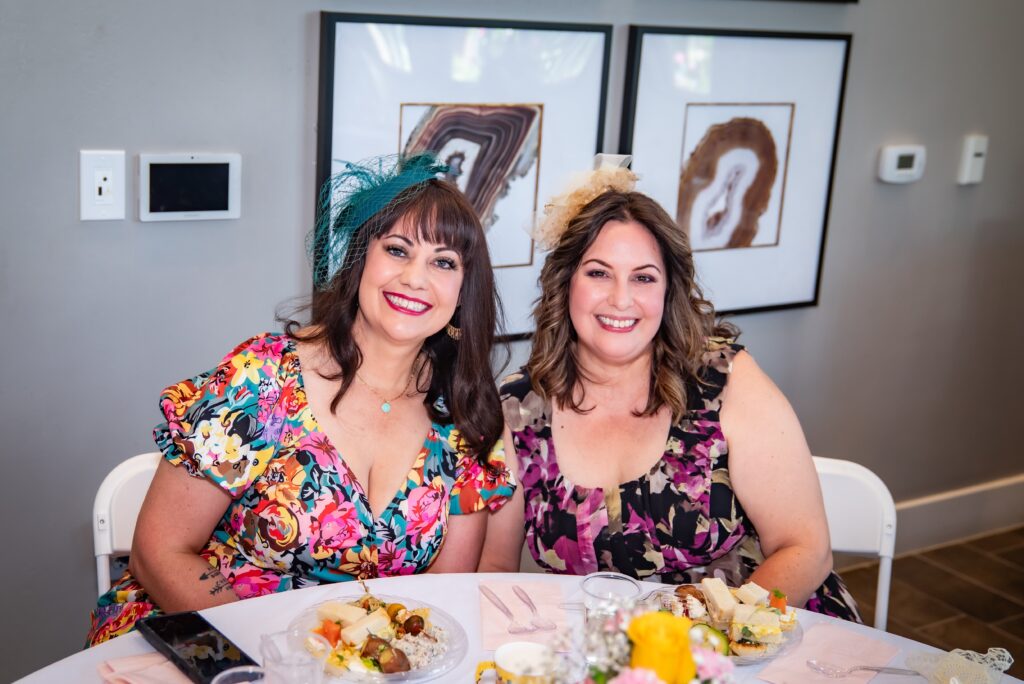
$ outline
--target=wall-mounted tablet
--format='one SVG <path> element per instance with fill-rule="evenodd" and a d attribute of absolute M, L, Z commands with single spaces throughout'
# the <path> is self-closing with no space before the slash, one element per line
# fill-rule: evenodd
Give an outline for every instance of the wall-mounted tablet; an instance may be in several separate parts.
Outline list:
<path fill-rule="evenodd" d="M 234 153 L 190 153 L 156 154 L 140 153 L 139 212 L 141 221 L 166 221 L 236 219 L 240 217 L 241 171 L 241 156 Z"/>

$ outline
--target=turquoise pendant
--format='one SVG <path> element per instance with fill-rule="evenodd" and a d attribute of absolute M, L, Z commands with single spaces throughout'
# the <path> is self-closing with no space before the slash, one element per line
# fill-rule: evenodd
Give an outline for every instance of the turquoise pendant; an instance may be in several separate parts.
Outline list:
<path fill-rule="evenodd" d="M 386 401 L 382 403 L 380 407 L 382 412 L 386 414 L 390 412 L 391 410 L 391 403 Z"/>

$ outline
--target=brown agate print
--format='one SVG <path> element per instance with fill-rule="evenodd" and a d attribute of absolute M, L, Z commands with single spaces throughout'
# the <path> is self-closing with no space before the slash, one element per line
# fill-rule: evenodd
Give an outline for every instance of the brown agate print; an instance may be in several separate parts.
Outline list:
<path fill-rule="evenodd" d="M 788 140 L 791 130 L 792 106 L 782 105 L 784 112 L 774 105 L 774 120 L 768 123 L 759 116 L 734 116 L 724 121 L 714 122 L 714 109 L 702 109 L 691 123 L 688 110 L 687 128 L 693 137 L 703 129 L 703 134 L 684 163 L 680 173 L 677 219 L 681 227 L 688 232 L 693 250 L 729 249 L 778 244 L 780 228 L 785 161 L 788 156 Z M 739 107 L 722 107 L 718 114 L 733 112 Z M 776 139 L 777 135 L 782 138 L 781 154 Z M 684 149 L 688 142 L 684 131 Z M 699 124 L 694 131 L 690 123 Z M 770 206 L 775 210 L 766 215 Z"/>
<path fill-rule="evenodd" d="M 449 176 L 465 193 L 488 233 L 501 221 L 501 231 L 514 230 L 525 238 L 526 246 L 520 245 L 512 250 L 522 252 L 515 259 L 532 260 L 532 247 L 526 233 L 537 206 L 537 168 L 541 145 L 542 104 L 403 104 L 401 118 L 403 122 L 416 121 L 402 148 L 403 155 L 430 151 L 451 168 Z"/>

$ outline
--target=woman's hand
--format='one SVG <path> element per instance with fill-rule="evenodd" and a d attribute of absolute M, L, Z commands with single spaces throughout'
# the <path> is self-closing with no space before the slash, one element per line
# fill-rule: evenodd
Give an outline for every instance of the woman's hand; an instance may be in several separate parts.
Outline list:
<path fill-rule="evenodd" d="M 209 540 L 215 527 L 229 506 L 232 497 L 211 481 L 191 476 L 183 469 L 161 460 L 138 517 L 129 560 L 129 570 L 164 612 L 197 610 L 238 600 L 230 584 L 217 568 L 211 566 L 199 553 Z"/>
<path fill-rule="evenodd" d="M 798 419 L 784 395 L 746 352 L 740 352 L 734 359 L 732 372 L 722 396 L 721 424 L 729 447 L 729 469 L 733 490 L 758 534 L 765 561 L 750 578 L 767 589 L 778 588 L 787 594 L 792 605 L 802 606 L 828 575 L 833 567 L 829 536 L 818 477 Z"/>

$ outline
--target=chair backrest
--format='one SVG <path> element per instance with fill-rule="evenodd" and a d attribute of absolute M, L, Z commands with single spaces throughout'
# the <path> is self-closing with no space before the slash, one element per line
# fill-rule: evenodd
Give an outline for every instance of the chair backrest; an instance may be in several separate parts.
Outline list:
<path fill-rule="evenodd" d="M 110 558 L 115 555 L 126 555 L 130 550 L 137 516 L 161 458 L 161 453 L 153 452 L 134 456 L 116 466 L 105 478 L 98 489 L 94 502 L 92 523 L 97 572 L 97 593 L 102 594 L 110 588 Z"/>
<path fill-rule="evenodd" d="M 891 494 L 882 480 L 868 468 L 850 461 L 815 456 L 813 460 L 819 477 L 833 550 L 858 554 L 877 555 L 880 559 L 879 576 L 876 594 L 875 627 L 884 630 L 886 622 L 892 558 L 894 554 L 896 527 L 896 510 Z"/>

